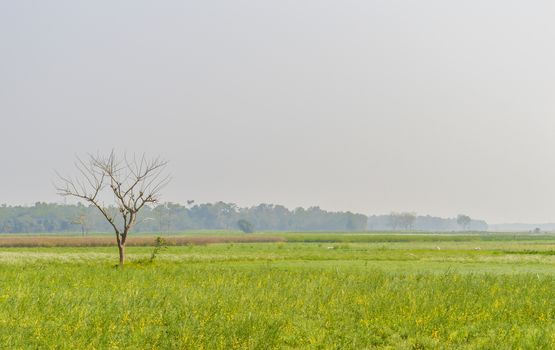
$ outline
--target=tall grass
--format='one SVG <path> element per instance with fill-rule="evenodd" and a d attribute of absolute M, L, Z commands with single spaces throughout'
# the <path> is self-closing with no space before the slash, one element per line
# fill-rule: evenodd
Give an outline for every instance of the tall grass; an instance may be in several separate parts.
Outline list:
<path fill-rule="evenodd" d="M 330 269 L 278 269 L 270 265 L 247 268 L 205 264 L 191 266 L 169 263 L 156 263 L 148 265 L 133 265 L 120 270 L 100 265 L 74 265 L 54 264 L 3 266 L 0 281 L 0 342 L 5 348 L 122 349 L 152 348 L 163 349 L 270 349 L 274 348 L 331 349 L 397 348 L 402 349 L 445 348 L 553 348 L 555 344 L 555 303 L 555 279 L 528 275 L 391 274 L 378 270 L 359 272 Z"/>
<path fill-rule="evenodd" d="M 552 243 L 526 240 L 503 240 L 479 244 L 487 249 L 475 250 L 475 241 L 442 242 L 440 250 L 434 241 L 305 243 L 290 242 L 172 246 L 151 260 L 152 247 L 135 246 L 129 249 L 129 264 L 123 269 L 115 267 L 115 253 L 111 247 L 45 247 L 0 249 L 0 348 L 13 349 L 376 349 L 555 349 L 555 258 L 551 255 Z M 249 238 L 265 235 L 241 236 Z"/>

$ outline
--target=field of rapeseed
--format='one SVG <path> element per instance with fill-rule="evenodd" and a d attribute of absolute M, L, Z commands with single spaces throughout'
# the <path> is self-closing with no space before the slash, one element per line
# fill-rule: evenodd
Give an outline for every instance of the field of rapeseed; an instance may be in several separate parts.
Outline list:
<path fill-rule="evenodd" d="M 551 254 L 551 241 L 524 241 L 477 242 L 469 241 L 340 243 L 243 243 L 180 247 L 171 247 L 151 263 L 143 259 L 150 252 L 147 247 L 129 248 L 130 263 L 122 269 L 115 266 L 115 251 L 107 247 L 91 248 L 1 248 L 0 253 L 0 343 L 3 348 L 16 349 L 60 348 L 66 349 L 340 349 L 390 348 L 395 349 L 459 348 L 464 349 L 503 348 L 555 348 L 555 263 Z"/>

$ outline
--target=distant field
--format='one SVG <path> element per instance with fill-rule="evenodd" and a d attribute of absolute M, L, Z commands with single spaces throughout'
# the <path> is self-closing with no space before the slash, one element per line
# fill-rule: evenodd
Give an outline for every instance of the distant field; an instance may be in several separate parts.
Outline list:
<path fill-rule="evenodd" d="M 55 236 L 41 235 L 37 236 L 25 235 L 4 235 L 0 236 L 0 247 L 90 247 L 115 246 L 115 238 L 113 234 L 111 235 L 99 235 L 77 236 L 63 235 L 65 236 Z M 170 246 L 191 245 L 198 245 L 222 243 L 245 243 L 268 242 L 276 242 L 283 241 L 284 238 L 267 235 L 180 235 L 178 236 L 164 236 L 166 244 Z M 126 246 L 152 246 L 154 242 L 154 236 L 143 235 L 137 236 L 129 236 Z"/>
<path fill-rule="evenodd" d="M 237 232 L 213 231 L 199 232 L 175 233 L 142 233 L 129 235 L 128 246 L 149 246 L 153 244 L 155 237 L 160 236 L 164 238 L 168 245 L 196 245 L 222 243 L 275 242 L 279 241 L 313 243 L 389 243 L 400 242 L 413 243 L 436 242 L 466 242 L 470 243 L 499 242 L 555 242 L 555 234 L 469 233 L 462 234 L 458 233 L 381 233 L 377 232 L 367 233 L 293 233 L 273 232 L 246 234 Z M 85 235 L 64 233 L 65 234 L 0 234 L 0 247 L 54 247 L 58 246 L 77 247 L 111 246 L 115 244 L 114 233 L 89 234 Z"/>
<path fill-rule="evenodd" d="M 116 267 L 117 253 L 107 236 L 79 237 L 0 237 L 0 245 L 8 244 L 9 239 L 47 240 L 37 246 L 0 247 L 0 344 L 5 348 L 117 349 L 157 348 L 162 349 L 366 349 L 370 348 L 413 349 L 441 348 L 480 349 L 518 348 L 553 349 L 555 344 L 555 235 L 474 234 L 465 235 L 389 234 L 292 234 L 272 233 L 248 235 L 213 233 L 200 235 L 175 235 L 166 239 L 173 243 L 150 263 L 152 237 L 143 234 L 136 237 L 136 245 L 128 248 L 129 264 L 122 269 Z M 70 244 L 51 243 L 50 239 L 71 240 Z"/>

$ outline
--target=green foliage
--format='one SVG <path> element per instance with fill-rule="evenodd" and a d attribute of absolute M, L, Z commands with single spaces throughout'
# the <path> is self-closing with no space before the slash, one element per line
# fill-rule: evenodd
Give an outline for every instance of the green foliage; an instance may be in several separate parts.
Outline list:
<path fill-rule="evenodd" d="M 158 254 L 163 250 L 166 250 L 167 248 L 167 243 L 165 239 L 159 236 L 155 238 L 154 247 L 150 258 L 150 262 L 153 262 Z"/>
<path fill-rule="evenodd" d="M 247 233 L 253 233 L 254 231 L 254 225 L 250 222 L 244 219 L 240 219 L 239 221 L 238 219 L 237 225 L 242 232 Z"/>

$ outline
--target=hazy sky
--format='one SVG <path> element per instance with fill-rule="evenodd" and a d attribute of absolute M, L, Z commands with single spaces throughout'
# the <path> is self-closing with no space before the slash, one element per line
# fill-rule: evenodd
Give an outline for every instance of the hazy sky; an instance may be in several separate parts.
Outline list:
<path fill-rule="evenodd" d="M 555 2 L 549 1 L 472 0 L 468 1 L 373 1 L 369 0 L 191 1 L 50 1 L 0 0 L 0 99 L 1 139 L 0 203 L 31 204 L 37 201 L 60 201 L 53 188 L 54 169 L 71 174 L 74 155 L 114 149 L 163 156 L 171 162 L 172 183 L 164 192 L 164 201 L 229 201 L 244 205 L 280 203 L 290 207 L 317 205 L 329 210 L 350 210 L 367 214 L 405 211 L 444 216 L 464 213 L 493 222 L 555 222 Z"/>

